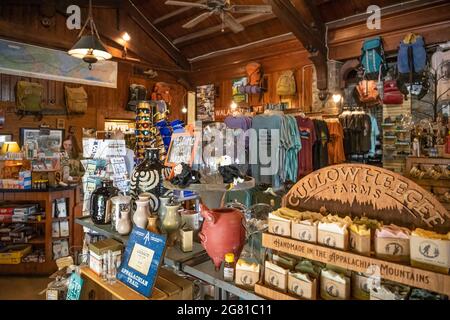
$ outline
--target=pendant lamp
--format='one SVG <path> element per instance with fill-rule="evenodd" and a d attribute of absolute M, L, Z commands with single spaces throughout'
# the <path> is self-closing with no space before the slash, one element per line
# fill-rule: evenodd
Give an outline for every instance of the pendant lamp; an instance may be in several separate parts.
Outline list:
<path fill-rule="evenodd" d="M 89 0 L 89 10 L 88 17 L 85 23 L 78 36 L 79 40 L 75 44 L 68 52 L 68 54 L 74 57 L 81 59 L 89 64 L 89 70 L 93 69 L 92 68 L 92 64 L 98 61 L 103 60 L 107 60 L 112 58 L 112 56 L 101 42 L 98 32 L 93 19 L 92 10 L 92 0 Z M 90 34 L 83 35 L 84 31 L 89 24 L 90 30 Z"/>

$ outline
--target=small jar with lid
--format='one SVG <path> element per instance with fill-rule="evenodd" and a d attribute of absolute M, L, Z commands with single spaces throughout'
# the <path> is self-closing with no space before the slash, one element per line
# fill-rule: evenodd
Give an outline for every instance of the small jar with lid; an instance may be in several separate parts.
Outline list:
<path fill-rule="evenodd" d="M 223 269 L 224 275 L 224 280 L 228 282 L 232 282 L 234 281 L 235 267 L 235 257 L 233 253 L 227 253 L 225 256 L 224 271 Z"/>

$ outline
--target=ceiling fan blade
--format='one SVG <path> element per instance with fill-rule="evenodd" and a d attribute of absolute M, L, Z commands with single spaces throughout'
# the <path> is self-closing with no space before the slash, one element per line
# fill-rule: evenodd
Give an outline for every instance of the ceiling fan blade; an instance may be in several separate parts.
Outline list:
<path fill-rule="evenodd" d="M 235 13 L 255 13 L 268 14 L 272 14 L 272 7 L 269 5 L 232 5 L 229 9 L 228 11 Z"/>
<path fill-rule="evenodd" d="M 212 11 L 210 12 L 206 12 L 201 14 L 195 18 L 183 25 L 183 28 L 191 28 L 210 17 L 214 12 Z"/>
<path fill-rule="evenodd" d="M 230 28 L 234 33 L 238 33 L 244 30 L 244 26 L 237 21 L 236 20 L 229 12 L 224 12 L 223 16 L 223 20 L 224 24 Z"/>
<path fill-rule="evenodd" d="M 176 1 L 168 0 L 164 3 L 167 5 L 182 6 L 192 7 L 196 7 L 204 9 L 208 9 L 208 6 L 205 4 L 196 2 L 192 2 Z"/>

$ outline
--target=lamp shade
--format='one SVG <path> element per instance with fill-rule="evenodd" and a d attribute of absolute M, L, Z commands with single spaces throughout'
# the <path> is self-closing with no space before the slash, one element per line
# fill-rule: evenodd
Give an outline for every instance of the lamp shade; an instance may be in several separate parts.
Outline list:
<path fill-rule="evenodd" d="M 71 56 L 82 59 L 89 55 L 93 55 L 97 60 L 104 60 L 111 59 L 112 56 L 98 39 L 93 35 L 83 35 L 68 52 Z"/>
<path fill-rule="evenodd" d="M 15 153 L 20 152 L 20 148 L 17 142 L 4 142 L 2 146 L 1 151 L 2 154 L 7 154 L 5 153 L 11 152 Z"/>

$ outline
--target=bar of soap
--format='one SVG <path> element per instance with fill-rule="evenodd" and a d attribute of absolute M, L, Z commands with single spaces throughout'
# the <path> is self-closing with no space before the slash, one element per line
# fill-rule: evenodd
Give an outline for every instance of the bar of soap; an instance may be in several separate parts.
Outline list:
<path fill-rule="evenodd" d="M 385 226 L 384 226 L 376 230 L 376 237 L 379 238 L 396 238 L 409 239 L 411 234 L 410 230 L 406 228 L 397 226 L 393 224 Z"/>

